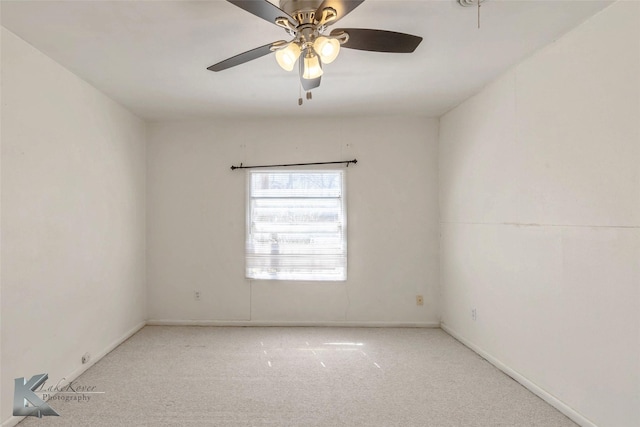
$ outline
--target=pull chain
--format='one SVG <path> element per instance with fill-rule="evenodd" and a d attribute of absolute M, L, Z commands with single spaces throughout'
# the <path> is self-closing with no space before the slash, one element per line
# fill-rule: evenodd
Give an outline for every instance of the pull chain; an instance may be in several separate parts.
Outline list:
<path fill-rule="evenodd" d="M 477 28 L 480 29 L 481 25 L 481 4 L 486 0 L 457 0 L 458 4 L 463 7 L 468 7 L 470 8 L 476 6 L 477 8 Z"/>
<path fill-rule="evenodd" d="M 302 88 L 300 84 L 299 88 L 299 92 L 298 105 L 301 106 L 303 105 Z M 308 100 L 312 100 L 312 92 L 310 91 L 306 91 L 306 99 Z"/>

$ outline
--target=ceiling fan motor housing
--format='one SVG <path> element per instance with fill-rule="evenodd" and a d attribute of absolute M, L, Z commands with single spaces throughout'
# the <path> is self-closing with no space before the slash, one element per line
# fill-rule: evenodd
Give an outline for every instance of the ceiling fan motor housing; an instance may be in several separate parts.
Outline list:
<path fill-rule="evenodd" d="M 279 4 L 280 8 L 296 20 L 298 24 L 295 29 L 288 26 L 286 22 L 280 22 L 276 21 L 276 25 L 284 24 L 285 29 L 296 38 L 296 41 L 300 44 L 302 49 L 307 49 L 311 48 L 314 42 L 325 28 L 322 23 L 318 22 L 322 16 L 315 17 L 318 8 L 322 4 L 323 0 L 280 0 Z"/>
<path fill-rule="evenodd" d="M 301 13 L 308 16 L 309 12 L 315 14 L 315 12 L 322 3 L 322 0 L 280 0 L 279 5 L 280 9 L 284 11 L 294 18 L 298 18 L 296 15 Z"/>

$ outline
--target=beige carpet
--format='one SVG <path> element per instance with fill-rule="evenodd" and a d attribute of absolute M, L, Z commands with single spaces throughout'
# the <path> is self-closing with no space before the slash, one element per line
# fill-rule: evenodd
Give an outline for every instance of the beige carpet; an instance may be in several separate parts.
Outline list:
<path fill-rule="evenodd" d="M 143 329 L 82 375 L 76 383 L 105 393 L 90 395 L 89 401 L 49 401 L 60 417 L 25 419 L 20 426 L 329 426 L 576 426 L 569 419 L 439 329 L 351 328 L 316 328 L 168 327 L 150 326 Z"/>

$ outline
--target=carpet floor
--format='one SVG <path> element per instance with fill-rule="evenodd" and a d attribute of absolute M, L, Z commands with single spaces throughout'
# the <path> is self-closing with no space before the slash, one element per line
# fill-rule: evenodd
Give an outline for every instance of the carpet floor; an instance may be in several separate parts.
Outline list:
<path fill-rule="evenodd" d="M 147 326 L 102 359 L 76 380 L 75 386 L 95 387 L 87 399 L 71 394 L 55 396 L 49 403 L 60 417 L 26 418 L 19 426 L 297 426 L 435 426 L 542 426 L 547 427 L 576 426 L 573 422 L 440 329 L 392 328 L 230 327 L 177 327 Z"/>

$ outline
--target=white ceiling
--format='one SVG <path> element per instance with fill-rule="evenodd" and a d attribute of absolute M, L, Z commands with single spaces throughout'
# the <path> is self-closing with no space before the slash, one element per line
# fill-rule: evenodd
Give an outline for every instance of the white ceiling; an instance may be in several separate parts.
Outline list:
<path fill-rule="evenodd" d="M 225 1 L 3 1 L 1 5 L 1 24 L 141 117 L 151 120 L 234 116 L 374 115 L 378 114 L 439 116 L 476 92 L 506 69 L 584 21 L 607 5 L 611 1 L 581 0 L 486 0 L 481 7 L 481 28 L 477 29 L 477 9 L 460 7 L 455 0 L 368 0 L 334 26 L 384 29 L 423 36 L 424 40 L 413 54 L 377 53 L 343 49 L 335 62 L 326 66 L 321 86 L 313 91 L 313 99 L 298 107 L 299 86 L 297 74 L 280 70 L 272 54 L 217 74 L 207 70 L 208 66 L 234 55 L 277 40 L 290 38 L 283 30 Z"/>

